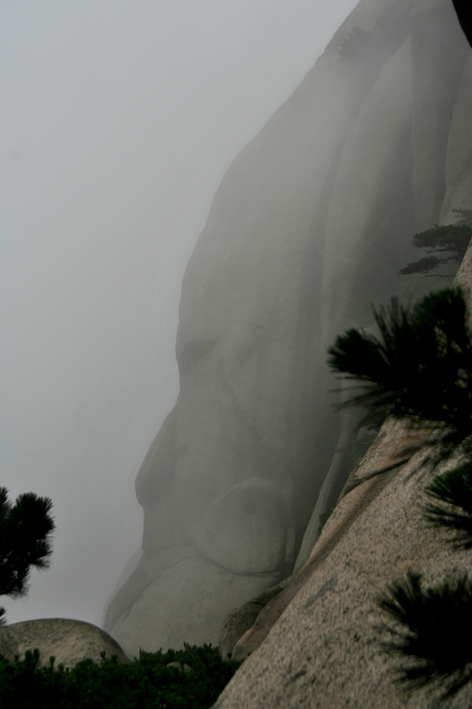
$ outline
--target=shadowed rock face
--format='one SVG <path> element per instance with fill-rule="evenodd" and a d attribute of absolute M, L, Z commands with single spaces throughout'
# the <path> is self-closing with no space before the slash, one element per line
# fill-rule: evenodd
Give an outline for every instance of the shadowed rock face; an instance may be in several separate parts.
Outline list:
<path fill-rule="evenodd" d="M 382 651 L 381 643 L 388 636 L 378 630 L 383 619 L 376 601 L 394 581 L 404 578 L 408 570 L 423 574 L 427 586 L 434 586 L 465 573 L 470 577 L 472 566 L 469 551 L 456 552 L 447 542 L 451 537 L 446 530 L 431 527 L 424 518 L 423 508 L 427 499 L 424 490 L 436 475 L 464 461 L 463 453 L 456 451 L 451 459 L 444 459 L 436 443 L 442 436 L 440 429 L 413 427 L 403 420 L 388 419 L 360 463 L 349 475 L 340 500 L 311 550 L 304 565 L 269 594 L 255 599 L 229 615 L 220 637 L 220 652 L 237 660 L 248 659 L 214 705 L 216 709 L 232 709 L 243 705 L 249 709 L 307 706 L 322 709 L 334 707 L 358 707 L 364 709 L 429 708 L 467 709 L 471 706 L 472 690 L 469 682 L 453 699 L 441 701 L 427 690 L 404 691 L 395 683 L 391 657 Z M 465 293 L 469 308 L 469 329 L 472 325 L 472 244 L 466 254 L 454 281 Z"/>
<path fill-rule="evenodd" d="M 297 90 L 234 161 L 216 194 L 207 223 L 189 263 L 183 283 L 177 348 L 181 385 L 179 399 L 153 442 L 135 483 L 138 499 L 144 508 L 143 556 L 135 572 L 115 595 L 107 611 L 106 627 L 130 653 L 202 641 L 216 643 L 222 620 L 229 611 L 277 583 L 290 573 L 317 497 L 330 466 L 339 433 L 339 420 L 332 411 L 332 384 L 325 368 L 326 348 L 346 326 L 370 325 L 370 303 L 384 301 L 393 294 L 409 294 L 409 283 L 397 275 L 398 269 L 415 257 L 409 239 L 415 231 L 454 220 L 454 208 L 472 208 L 471 82 L 472 60 L 452 4 L 443 0 L 361 0 Z M 326 506 L 332 505 L 354 460 L 351 445 L 332 469 Z"/>
<path fill-rule="evenodd" d="M 472 46 L 472 9 L 468 0 L 453 0 L 453 3 L 460 22 L 462 28 L 468 40 L 470 45 Z"/>
<path fill-rule="evenodd" d="M 431 527 L 424 519 L 423 508 L 427 499 L 424 490 L 436 475 L 464 461 L 463 453 L 456 451 L 452 459 L 443 459 L 435 442 L 441 433 L 430 428 L 411 427 L 402 420 L 388 419 L 357 468 L 351 472 L 340 500 L 303 566 L 284 582 L 278 592 L 267 598 L 264 607 L 254 610 L 252 627 L 247 628 L 233 612 L 234 623 L 222 636 L 222 649 L 236 659 L 248 658 L 215 704 L 215 709 L 282 707 L 287 708 L 304 706 L 316 709 L 336 707 L 357 707 L 364 709 L 428 708 L 467 709 L 471 706 L 472 690 L 469 682 L 455 697 L 443 701 L 423 687 L 406 693 L 394 681 L 392 658 L 383 651 L 381 644 L 389 636 L 378 629 L 384 619 L 376 601 L 394 581 L 405 578 L 408 570 L 423 574 L 426 587 L 435 587 L 472 570 L 470 552 L 453 550 L 448 531 Z M 469 307 L 469 328 L 472 324 L 472 246 L 469 247 L 455 280 L 466 295 Z"/>
<path fill-rule="evenodd" d="M 410 459 L 408 463 L 371 478 L 378 465 L 397 460 L 405 444 L 401 423 L 388 421 L 384 426 L 378 447 L 363 462 L 357 472 L 366 479 L 345 495 L 330 517 L 308 561 L 280 595 L 268 603 L 251 630 L 244 635 L 233 650 L 233 657 L 239 659 L 252 652 L 215 704 L 215 709 L 263 709 L 270 707 L 324 709 L 351 707 L 366 709 L 430 709 L 434 707 L 465 709 L 471 706 L 472 692 L 468 686 L 451 702 L 435 703 L 432 696 L 422 689 L 406 695 L 393 681 L 392 658 L 382 651 L 381 641 L 388 638 L 377 629 L 384 619 L 375 602 L 393 580 L 404 578 L 408 570 L 423 573 L 427 586 L 436 586 L 453 573 L 471 573 L 470 552 L 456 552 L 446 543 L 447 533 L 433 529 L 425 523 L 420 510 L 425 501 L 424 488 L 433 478 L 431 466 L 425 460 L 431 451 L 421 451 Z"/>

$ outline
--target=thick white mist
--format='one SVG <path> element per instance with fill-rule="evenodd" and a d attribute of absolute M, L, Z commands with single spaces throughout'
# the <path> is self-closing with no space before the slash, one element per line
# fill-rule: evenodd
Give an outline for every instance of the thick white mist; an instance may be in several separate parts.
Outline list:
<path fill-rule="evenodd" d="M 0 484 L 8 487 L 12 497 L 28 490 L 52 497 L 57 528 L 51 570 L 32 576 L 30 593 L 22 600 L 1 599 L 10 622 L 38 617 L 65 616 L 100 623 L 105 602 L 126 560 L 140 545 L 143 518 L 134 493 L 135 474 L 157 429 L 174 402 L 179 385 L 174 353 L 179 293 L 185 265 L 204 222 L 213 195 L 230 161 L 297 85 L 356 1 L 336 0 L 327 7 L 323 0 L 201 0 L 197 3 L 187 0 L 3 0 L 0 9 L 0 39 L 1 309 Z"/>

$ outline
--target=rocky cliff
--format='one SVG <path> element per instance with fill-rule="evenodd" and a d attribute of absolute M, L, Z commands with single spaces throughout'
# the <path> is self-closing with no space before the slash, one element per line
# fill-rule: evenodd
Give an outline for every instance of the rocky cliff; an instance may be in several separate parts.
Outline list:
<path fill-rule="evenodd" d="M 426 488 L 434 478 L 470 460 L 470 449 L 458 448 L 448 457 L 438 441 L 442 432 L 429 426 L 413 426 L 407 421 L 389 418 L 357 467 L 351 471 L 340 499 L 305 562 L 289 579 L 230 614 L 220 635 L 220 650 L 223 655 L 246 661 L 216 703 L 215 709 L 282 707 L 286 709 L 302 706 L 321 709 L 336 707 L 357 707 L 364 709 L 393 709 L 403 707 L 414 709 L 469 709 L 472 701 L 472 686 L 469 680 L 457 693 L 445 699 L 446 677 L 428 686 L 405 686 L 397 681 L 399 668 L 408 666 L 408 659 L 392 658 L 383 644 L 390 639 L 379 604 L 387 589 L 412 573 L 421 575 L 423 588 L 436 589 L 465 575 L 470 578 L 472 570 L 470 549 L 459 550 L 450 544 L 452 530 L 431 525 L 425 515 L 427 501 Z M 453 284 L 461 287 L 468 305 L 468 326 L 472 331 L 472 249 L 470 245 Z M 441 607 L 436 605 L 436 615 L 427 617 L 432 638 L 440 625 Z M 457 626 L 451 634 L 456 643 Z M 448 645 L 445 653 L 452 653 L 454 648 Z M 403 630 L 397 623 L 396 632 Z M 467 626 L 463 617 L 460 625 Z"/>
<path fill-rule="evenodd" d="M 190 643 L 217 642 L 222 619 L 235 607 L 290 575 L 324 479 L 330 479 L 310 527 L 314 531 L 299 560 L 300 567 L 308 556 L 318 531 L 318 519 L 334 502 L 351 469 L 369 442 L 355 420 L 342 423 L 332 410 L 333 386 L 325 370 L 326 348 L 338 332 L 351 325 L 370 325 L 370 303 L 434 287 L 434 279 L 413 283 L 397 275 L 413 254 L 409 238 L 416 231 L 455 220 L 455 208 L 472 209 L 472 56 L 450 1 L 442 0 L 361 0 L 297 90 L 233 163 L 216 194 L 207 223 L 188 266 L 183 285 L 177 351 L 181 384 L 179 398 L 153 443 L 139 473 L 135 489 L 145 512 L 142 556 L 138 566 L 110 602 L 105 626 L 129 653 Z"/>

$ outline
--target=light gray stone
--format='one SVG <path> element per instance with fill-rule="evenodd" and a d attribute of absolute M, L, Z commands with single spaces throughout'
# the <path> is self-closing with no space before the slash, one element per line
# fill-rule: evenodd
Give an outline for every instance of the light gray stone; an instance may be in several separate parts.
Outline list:
<path fill-rule="evenodd" d="M 0 627 L 0 653 L 13 662 L 16 655 L 22 660 L 26 651 L 38 649 L 40 653 L 40 665 L 48 666 L 50 657 L 55 657 L 55 668 L 60 664 L 69 668 L 86 659 L 91 659 L 97 663 L 101 662 L 101 653 L 105 653 L 108 659 L 116 655 L 119 663 L 126 663 L 130 661 L 116 641 L 104 631 L 93 625 L 82 621 L 58 618 L 48 618 L 21 622 Z"/>
<path fill-rule="evenodd" d="M 472 56 L 469 52 L 459 86 L 457 98 L 452 116 L 445 165 L 445 180 L 446 192 L 441 212 L 441 223 L 448 224 L 457 221 L 453 209 L 471 209 L 472 179 L 472 146 L 469 139 L 472 129 Z"/>
<path fill-rule="evenodd" d="M 372 325 L 371 303 L 385 302 L 393 293 L 414 297 L 435 286 L 434 279 L 403 279 L 397 271 L 418 255 L 409 242 L 416 229 L 455 221 L 454 207 L 472 208 L 469 116 L 470 90 L 467 80 L 470 55 L 451 3 L 438 0 L 361 0 L 297 90 L 232 164 L 217 193 L 184 277 L 176 351 L 182 385 L 177 403 L 160 430 L 139 472 L 135 490 L 144 509 L 143 560 L 110 603 L 105 626 L 127 648 L 156 648 L 193 641 L 216 642 L 226 613 L 290 574 L 326 474 L 330 469 L 334 485 L 322 493 L 327 507 L 347 472 L 346 457 L 336 456 L 337 443 L 350 439 L 349 431 L 339 431 L 339 416 L 332 411 L 334 382 L 326 372 L 326 349 L 346 327 Z M 250 496 L 262 515 L 245 517 L 245 502 Z M 235 581 L 223 585 L 221 573 Z"/>
<path fill-rule="evenodd" d="M 241 606 L 232 611 L 226 618 L 220 632 L 218 647 L 220 655 L 224 659 L 232 659 L 234 648 L 239 640 L 246 632 L 252 628 L 260 613 L 270 601 L 280 593 L 288 582 L 288 579 L 260 594 Z"/>
<path fill-rule="evenodd" d="M 232 659 L 247 659 L 215 705 L 215 709 L 281 707 L 285 709 L 302 706 L 324 709 L 334 707 L 357 707 L 364 709 L 393 709 L 403 707 L 414 709 L 469 709 L 472 699 L 472 687 L 470 683 L 450 700 L 439 701 L 423 690 L 405 694 L 394 682 L 392 670 L 398 667 L 382 650 L 381 642 L 387 637 L 377 630 L 382 618 L 376 601 L 391 583 L 411 570 L 422 573 L 427 584 L 432 586 L 463 573 L 472 574 L 472 560 L 468 551 L 456 552 L 447 542 L 449 532 L 428 526 L 422 513 L 426 499 L 424 489 L 434 476 L 462 461 L 460 450 L 452 459 L 441 460 L 436 442 L 442 431 L 412 425 L 400 420 L 388 419 L 362 461 L 350 474 L 339 502 L 304 565 L 285 582 L 283 590 L 272 598 L 258 615 L 254 625 L 243 634 L 232 648 Z M 470 321 L 472 317 L 472 249 L 470 245 L 453 283 L 462 287 L 468 299 Z"/>
<path fill-rule="evenodd" d="M 422 690 L 411 695 L 403 693 L 393 681 L 391 657 L 383 653 L 380 642 L 386 638 L 376 628 L 383 619 L 375 601 L 393 580 L 403 577 L 409 569 L 423 573 L 428 585 L 434 585 L 453 573 L 472 572 L 472 563 L 469 552 L 454 552 L 446 543 L 447 533 L 431 529 L 425 522 L 420 511 L 425 500 L 424 488 L 433 476 L 427 450 L 418 451 L 407 463 L 383 473 L 376 472 L 402 460 L 402 452 L 408 442 L 402 435 L 402 423 L 387 422 L 382 432 L 382 443 L 365 460 L 358 471 L 356 486 L 345 495 L 328 521 L 305 566 L 297 572 L 299 582 L 289 598 L 278 611 L 278 621 L 257 627 L 259 620 L 267 610 L 281 603 L 283 593 L 290 591 L 290 584 L 264 609 L 254 627 L 242 637 L 233 650 L 233 659 L 241 659 L 251 653 L 215 705 L 215 709 L 282 707 L 286 709 L 303 706 L 315 709 L 338 707 L 357 707 L 365 709 L 429 708 L 435 705 L 430 696 Z M 441 707 L 469 707 L 472 694 L 467 687 L 454 703 L 441 703 Z"/>
<path fill-rule="evenodd" d="M 156 564 L 149 571 L 149 582 L 141 588 L 139 594 L 129 610 L 114 617 L 113 636 L 130 655 L 138 657 L 140 650 L 151 652 L 161 649 L 181 648 L 184 642 L 193 645 L 211 644 L 217 646 L 223 620 L 233 609 L 278 581 L 279 574 L 246 575 L 234 573 L 198 555 L 194 554 L 164 566 L 154 575 Z M 141 573 L 145 573 L 146 553 L 143 558 Z"/>
<path fill-rule="evenodd" d="M 224 567 L 229 567 L 234 573 L 245 574 L 278 573 L 286 558 L 288 509 L 283 493 L 275 483 L 259 478 L 251 478 L 234 486 L 211 502 L 200 526 L 195 533 L 195 547 L 202 555 Z"/>
<path fill-rule="evenodd" d="M 303 566 L 320 534 L 321 530 L 332 511 L 338 499 L 347 477 L 352 470 L 359 462 L 365 450 L 375 437 L 375 432 L 361 424 L 365 413 L 362 409 L 348 408 L 342 411 L 341 419 L 340 434 L 337 447 L 327 474 L 324 480 L 310 520 L 305 532 L 300 550 L 295 564 L 294 572 Z"/>
<path fill-rule="evenodd" d="M 218 648 L 221 657 L 225 660 L 232 659 L 234 647 L 242 636 L 253 626 L 257 618 L 264 606 L 257 603 L 252 600 L 232 611 L 226 618 L 221 629 L 219 637 Z"/>
<path fill-rule="evenodd" d="M 425 431 L 420 428 L 406 431 L 403 422 L 388 421 L 383 427 L 361 463 L 351 472 L 341 496 L 343 496 L 360 486 L 364 492 L 360 495 L 351 496 L 352 505 L 347 507 L 347 511 L 342 512 L 338 504 L 328 520 L 319 540 L 311 550 L 307 560 L 290 578 L 285 580 L 281 592 L 269 600 L 258 616 L 252 628 L 246 631 L 233 648 L 232 655 L 234 659 L 241 660 L 245 658 L 260 646 L 287 607 L 310 579 L 315 570 L 327 558 L 342 536 L 347 533 L 352 522 L 372 502 L 372 496 L 382 489 L 388 479 L 388 473 L 409 461 L 413 451 L 430 438 L 434 438 L 434 432 Z M 374 481 L 373 485 L 367 484 Z"/>
<path fill-rule="evenodd" d="M 435 223 L 445 197 L 446 177 L 444 169 L 451 132 L 451 120 L 460 99 L 460 83 L 465 63 L 471 54 L 470 47 L 460 28 L 452 3 L 441 0 L 415 0 L 411 17 L 412 31 L 412 128 L 414 168 L 413 173 L 413 194 L 416 216 L 416 227 L 418 231 L 429 228 Z"/>
<path fill-rule="evenodd" d="M 185 673 L 185 674 L 189 674 L 193 671 L 191 667 L 188 664 L 180 662 L 175 661 L 167 664 L 166 667 L 171 667 L 179 670 Z"/>

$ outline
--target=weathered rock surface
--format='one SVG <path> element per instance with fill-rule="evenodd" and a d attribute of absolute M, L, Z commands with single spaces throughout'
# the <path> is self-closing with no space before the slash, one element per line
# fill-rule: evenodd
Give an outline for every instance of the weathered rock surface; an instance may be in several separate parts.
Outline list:
<path fill-rule="evenodd" d="M 131 583 L 137 582 L 139 592 L 128 613 L 117 618 L 113 632 L 127 652 L 138 657 L 140 649 L 151 652 L 163 648 L 178 648 L 185 642 L 191 645 L 209 643 L 217 645 L 222 622 L 232 609 L 277 582 L 278 576 L 270 573 L 253 576 L 234 573 L 203 557 L 196 552 L 189 549 L 187 555 L 177 559 L 176 550 L 172 550 L 172 562 L 159 563 L 158 559 L 145 554 Z M 146 573 L 148 580 L 140 584 Z M 123 592 L 130 588 L 125 586 Z"/>
<path fill-rule="evenodd" d="M 215 709 L 230 709 L 243 705 L 251 709 L 266 707 L 359 707 L 376 709 L 453 707 L 466 709 L 472 705 L 472 688 L 469 683 L 454 699 L 440 701 L 426 691 L 402 692 L 393 681 L 394 662 L 382 650 L 380 643 L 386 636 L 377 629 L 382 617 L 376 602 L 387 586 L 410 570 L 422 573 L 429 586 L 472 570 L 472 560 L 468 551 L 459 553 L 447 545 L 448 533 L 428 526 L 422 513 L 425 498 L 424 489 L 434 475 L 453 466 L 462 457 L 459 451 L 451 460 L 442 460 L 435 440 L 441 432 L 412 426 L 402 421 L 390 419 L 386 421 L 361 463 L 350 474 L 341 497 L 305 564 L 284 582 L 284 586 L 262 609 L 250 629 L 225 639 L 224 651 L 235 659 L 248 659 L 216 703 Z M 472 246 L 470 246 L 453 283 L 463 289 L 469 303 L 469 326 L 472 330 Z"/>
<path fill-rule="evenodd" d="M 350 475 L 343 492 L 343 496 L 359 487 L 356 493 L 349 496 L 350 504 L 337 505 L 323 531 L 321 538 L 311 551 L 306 563 L 278 587 L 279 592 L 274 595 L 261 610 L 252 627 L 244 632 L 226 652 L 231 654 L 233 659 L 242 660 L 257 649 L 265 639 L 289 604 L 303 587 L 307 584 L 320 565 L 324 563 L 344 535 L 348 533 L 353 520 L 362 514 L 389 479 L 388 473 L 397 469 L 409 461 L 414 450 L 430 437 L 434 437 L 434 433 L 426 432 L 421 429 L 406 429 L 404 423 L 397 421 L 389 421 L 384 426 L 358 467 Z"/>
<path fill-rule="evenodd" d="M 416 230 L 456 220 L 455 208 L 472 208 L 471 101 L 471 51 L 461 31 L 452 4 L 443 0 L 361 0 L 297 90 L 233 163 L 216 194 L 207 223 L 189 263 L 183 284 L 177 351 L 181 382 L 179 398 L 151 447 L 137 478 L 136 491 L 144 510 L 143 556 L 139 566 L 110 603 L 105 626 L 130 653 L 189 642 L 217 642 L 219 628 L 227 612 L 281 581 L 291 571 L 325 475 L 331 467 L 332 478 L 321 515 L 333 505 L 362 446 L 359 436 L 331 466 L 339 433 L 339 420 L 331 409 L 333 385 L 325 369 L 326 348 L 337 333 L 350 326 L 371 324 L 370 302 L 383 302 L 394 293 L 418 295 L 433 279 L 416 281 L 414 286 L 397 275 L 398 269 L 416 257 L 409 240 Z"/>
<path fill-rule="evenodd" d="M 428 450 L 419 451 L 405 464 L 393 467 L 401 458 L 405 443 L 401 422 L 386 422 L 376 446 L 357 471 L 356 486 L 344 496 L 328 521 L 309 559 L 288 586 L 265 607 L 252 630 L 243 635 L 233 650 L 232 657 L 237 660 L 251 653 L 215 705 L 215 709 L 283 707 L 287 708 L 304 706 L 312 708 L 351 707 L 385 709 L 408 707 L 419 709 L 436 706 L 430 695 L 420 691 L 408 696 L 393 683 L 391 658 L 382 651 L 380 643 L 385 638 L 376 627 L 383 620 L 375 601 L 392 581 L 405 576 L 407 569 L 423 573 L 428 584 L 435 585 L 449 575 L 472 570 L 472 561 L 468 552 L 454 552 L 445 542 L 447 535 L 427 526 L 420 511 L 425 500 L 423 489 L 433 476 Z M 469 707 L 472 697 L 471 688 L 466 688 L 454 702 L 441 704 L 445 707 Z M 377 472 L 391 466 L 388 472 Z"/>
<path fill-rule="evenodd" d="M 93 625 L 82 621 L 58 618 L 50 618 L 21 622 L 0 627 L 0 654 L 4 655 L 8 660 L 13 661 L 16 655 L 22 659 L 26 651 L 36 649 L 40 650 L 40 665 L 48 665 L 50 657 L 55 656 L 55 667 L 61 664 L 65 667 L 72 667 L 79 662 L 86 659 L 91 659 L 96 662 L 100 662 L 102 651 L 109 658 L 116 655 L 119 663 L 126 663 L 130 661 L 116 641 L 101 629 Z"/>
<path fill-rule="evenodd" d="M 254 624 L 261 612 L 270 601 L 281 593 L 282 589 L 291 581 L 291 577 L 255 597 L 240 607 L 233 610 L 227 617 L 220 632 L 218 647 L 220 654 L 223 659 L 233 659 L 234 648 L 241 637 L 254 626 Z"/>

